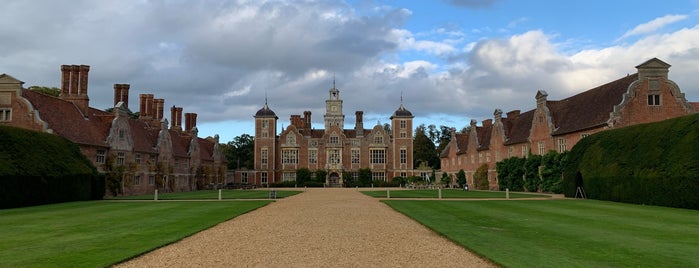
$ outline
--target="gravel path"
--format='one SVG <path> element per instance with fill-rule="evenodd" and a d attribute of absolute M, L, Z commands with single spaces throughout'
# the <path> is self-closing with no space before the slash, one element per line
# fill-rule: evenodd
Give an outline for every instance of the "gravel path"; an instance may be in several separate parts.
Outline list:
<path fill-rule="evenodd" d="M 304 193 L 280 200 L 267 206 L 240 216 L 177 242 L 122 264 L 117 267 L 495 267 L 491 263 L 458 246 L 375 199 L 364 195 L 353 189 L 309 189 Z"/>

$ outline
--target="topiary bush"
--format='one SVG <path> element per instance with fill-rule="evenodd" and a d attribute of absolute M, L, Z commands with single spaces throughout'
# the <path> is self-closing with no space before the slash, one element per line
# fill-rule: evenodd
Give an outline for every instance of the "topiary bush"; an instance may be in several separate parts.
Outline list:
<path fill-rule="evenodd" d="M 696 197 L 699 192 L 699 133 L 699 114 L 696 114 L 655 123 L 632 126 L 598 133 L 583 139 L 574 146 L 568 156 L 568 161 L 564 168 L 563 188 L 565 196 L 574 197 L 578 186 L 582 186 L 588 198 L 642 204 L 699 209 L 699 198 Z"/>
<path fill-rule="evenodd" d="M 100 176 L 93 165 L 80 151 L 77 145 L 62 137 L 55 135 L 12 127 L 0 126 L 0 208 L 9 208 L 72 201 L 96 199 L 101 199 L 104 194 L 104 177 Z"/>

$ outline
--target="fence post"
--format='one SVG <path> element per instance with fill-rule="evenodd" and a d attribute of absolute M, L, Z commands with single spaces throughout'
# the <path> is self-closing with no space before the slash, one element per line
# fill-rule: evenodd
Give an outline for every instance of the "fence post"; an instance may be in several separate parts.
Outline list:
<path fill-rule="evenodd" d="M 154 201 L 157 201 L 158 199 L 158 191 L 156 188 L 154 195 Z"/>
<path fill-rule="evenodd" d="M 222 191 L 220 188 L 218 191 L 218 200 L 220 201 L 222 198 Z"/>
<path fill-rule="evenodd" d="M 509 188 L 506 188 L 506 199 L 510 199 L 509 194 Z"/>
<path fill-rule="evenodd" d="M 442 191 L 441 187 L 439 188 L 438 189 L 438 198 L 441 199 L 442 199 Z"/>
<path fill-rule="evenodd" d="M 390 198 L 390 189 L 387 189 L 387 198 L 391 199 Z"/>

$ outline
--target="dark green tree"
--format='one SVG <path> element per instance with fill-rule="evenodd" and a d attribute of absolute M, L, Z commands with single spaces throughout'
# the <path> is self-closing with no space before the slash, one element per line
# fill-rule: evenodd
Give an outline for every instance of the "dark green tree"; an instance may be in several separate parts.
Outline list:
<path fill-rule="evenodd" d="M 372 173 L 371 169 L 367 168 L 363 168 L 358 171 L 359 186 L 365 187 L 366 186 L 370 186 L 372 181 Z"/>
<path fill-rule="evenodd" d="M 461 168 L 457 174 L 456 173 L 457 181 L 458 185 L 459 183 L 459 187 L 463 188 L 464 184 L 465 186 L 467 182 L 465 171 L 462 169 Z"/>
<path fill-rule="evenodd" d="M 436 150 L 434 142 L 427 136 L 426 131 L 424 124 L 422 124 L 415 129 L 415 135 L 413 143 L 413 156 L 414 166 L 416 167 L 420 165 L 420 163 L 426 163 L 429 167 L 436 168 L 439 161 L 438 154 Z"/>
<path fill-rule="evenodd" d="M 230 170 L 243 168 L 250 169 L 254 169 L 254 137 L 248 134 L 243 134 L 236 137 L 231 141 L 230 141 L 224 146 L 222 146 L 224 155 L 226 156 L 227 162 L 227 166 Z"/>
<path fill-rule="evenodd" d="M 524 170 L 525 158 L 511 157 L 496 163 L 496 169 L 498 176 L 498 181 L 499 189 L 502 190 L 508 189 L 512 191 L 524 191 Z"/>
<path fill-rule="evenodd" d="M 541 184 L 541 180 L 539 171 L 541 164 L 542 156 L 538 155 L 529 155 L 525 161 L 524 170 L 525 168 L 525 173 L 524 182 L 525 190 L 531 192 L 537 192 Z"/>
<path fill-rule="evenodd" d="M 296 170 L 296 181 L 298 185 L 304 185 L 305 182 L 310 181 L 311 181 L 311 171 L 307 168 L 301 168 Z"/>
<path fill-rule="evenodd" d="M 326 171 L 322 169 L 319 169 L 315 171 L 313 178 L 314 181 L 318 182 L 325 183 L 327 175 L 327 171 Z"/>

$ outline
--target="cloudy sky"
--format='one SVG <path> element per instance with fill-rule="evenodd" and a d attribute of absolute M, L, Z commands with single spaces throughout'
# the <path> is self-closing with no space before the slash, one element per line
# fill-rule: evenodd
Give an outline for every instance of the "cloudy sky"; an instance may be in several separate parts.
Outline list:
<path fill-rule="evenodd" d="M 533 108 L 536 90 L 547 90 L 550 99 L 560 99 L 636 72 L 635 66 L 655 56 L 671 64 L 670 75 L 690 101 L 699 101 L 699 3 L 695 0 L 661 1 L 619 1 L 598 0 L 576 1 L 462 0 L 425 1 L 378 0 L 284 1 L 269 0 L 211 1 L 157 1 L 3 0 L 0 9 L 0 73 L 7 73 L 25 82 L 25 86 L 59 86 L 61 64 L 90 64 L 89 93 L 92 108 L 109 108 L 113 103 L 113 83 L 131 83 L 130 107 L 138 109 L 138 94 L 153 93 L 156 98 L 164 98 L 166 107 L 179 106 L 186 112 L 198 113 L 200 136 L 219 134 L 224 143 L 243 133 L 253 134 L 253 115 L 264 105 L 265 99 L 280 118 L 279 125 L 289 126 L 289 115 L 312 110 L 314 127 L 321 129 L 326 99 L 334 77 L 344 102 L 345 128 L 353 128 L 355 110 L 364 110 L 365 126 L 389 122 L 388 117 L 402 104 L 415 115 L 416 123 L 464 127 L 472 118 L 479 121 L 493 117 L 494 109 L 526 111 Z"/>

